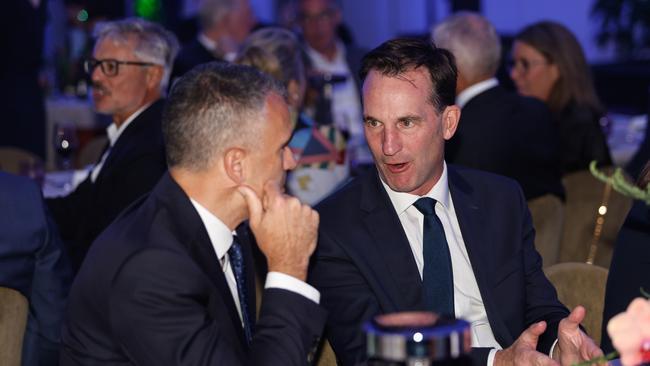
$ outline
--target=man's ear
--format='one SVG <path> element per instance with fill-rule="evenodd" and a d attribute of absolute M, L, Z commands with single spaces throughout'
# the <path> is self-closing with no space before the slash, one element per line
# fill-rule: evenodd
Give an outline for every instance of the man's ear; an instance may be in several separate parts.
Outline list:
<path fill-rule="evenodd" d="M 241 148 L 237 147 L 233 147 L 226 150 L 223 156 L 224 169 L 229 178 L 238 185 L 244 183 L 246 179 L 245 173 L 246 163 L 246 159 L 245 159 L 247 155 L 245 150 Z"/>
<path fill-rule="evenodd" d="M 156 65 L 148 67 L 147 80 L 146 79 L 148 89 L 159 89 L 160 85 L 164 72 L 164 67 L 160 65 Z"/>
<path fill-rule="evenodd" d="M 445 108 L 442 115 L 442 125 L 443 139 L 447 140 L 451 139 L 455 133 L 457 128 L 461 113 L 460 108 L 456 105 L 450 105 Z"/>

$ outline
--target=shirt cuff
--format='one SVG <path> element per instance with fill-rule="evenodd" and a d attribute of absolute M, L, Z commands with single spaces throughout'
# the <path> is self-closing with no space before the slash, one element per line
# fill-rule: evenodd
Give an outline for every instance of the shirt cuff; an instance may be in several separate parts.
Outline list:
<path fill-rule="evenodd" d="M 301 295 L 309 299 L 317 304 L 320 302 L 320 292 L 313 287 L 305 282 L 286 274 L 279 272 L 268 272 L 265 284 L 265 289 L 272 288 L 277 288 L 287 290 Z"/>
<path fill-rule="evenodd" d="M 556 339 L 552 345 L 552 348 L 551 346 L 550 351 L 548 355 L 551 358 L 553 358 L 553 353 L 558 341 L 558 339 Z"/>
<path fill-rule="evenodd" d="M 493 366 L 495 356 L 498 350 L 496 349 L 491 349 L 488 355 L 487 360 L 487 366 Z"/>

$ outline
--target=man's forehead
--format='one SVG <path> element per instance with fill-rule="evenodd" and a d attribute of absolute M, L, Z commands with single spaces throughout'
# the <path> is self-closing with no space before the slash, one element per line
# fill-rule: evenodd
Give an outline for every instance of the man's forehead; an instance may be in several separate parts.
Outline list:
<path fill-rule="evenodd" d="M 98 39 L 94 48 L 94 52 L 100 51 L 112 51 L 128 53 L 133 53 L 135 49 L 137 38 L 133 35 L 125 35 L 110 34 Z"/>

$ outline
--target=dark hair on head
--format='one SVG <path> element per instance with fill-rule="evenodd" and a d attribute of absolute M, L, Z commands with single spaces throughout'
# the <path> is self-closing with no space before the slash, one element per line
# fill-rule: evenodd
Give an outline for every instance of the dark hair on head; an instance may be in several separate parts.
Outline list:
<path fill-rule="evenodd" d="M 436 47 L 432 42 L 414 38 L 398 38 L 385 42 L 365 55 L 363 59 L 360 74 L 361 80 L 365 80 L 366 76 L 373 70 L 377 71 L 384 75 L 393 77 L 424 66 L 428 70 L 432 86 L 430 97 L 430 102 L 438 112 L 442 112 L 444 108 L 455 103 L 455 98 L 457 74 L 457 69 L 453 55 L 447 50 Z"/>
<path fill-rule="evenodd" d="M 264 109 L 267 97 L 274 92 L 284 98 L 286 93 L 284 87 L 270 76 L 259 71 L 253 67 L 220 62 L 211 62 L 195 67 L 178 80 L 173 86 L 163 114 L 162 125 L 169 168 L 180 167 L 193 171 L 200 171 L 208 168 L 219 153 L 233 146 L 252 147 L 259 143 L 260 125 L 265 120 L 261 114 Z"/>
<path fill-rule="evenodd" d="M 519 41 L 533 47 L 545 57 L 548 62 L 557 66 L 559 77 L 551 89 L 547 103 L 550 109 L 557 113 L 561 112 L 566 106 L 573 102 L 589 107 L 599 113 L 603 113 L 603 109 L 595 91 L 591 73 L 581 46 L 571 31 L 560 23 L 549 21 L 542 21 L 528 26 L 515 36 L 515 41 Z"/>

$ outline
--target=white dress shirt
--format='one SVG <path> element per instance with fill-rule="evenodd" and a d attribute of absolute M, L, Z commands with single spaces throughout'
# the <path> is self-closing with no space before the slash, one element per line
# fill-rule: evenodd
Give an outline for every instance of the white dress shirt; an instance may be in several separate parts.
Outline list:
<path fill-rule="evenodd" d="M 190 200 L 200 217 L 204 225 L 221 266 L 238 312 L 243 326 L 243 321 L 235 276 L 227 254 L 233 242 L 233 234 L 223 222 L 217 217 L 195 200 L 191 199 Z M 306 283 L 291 276 L 278 272 L 268 272 L 264 288 L 279 288 L 297 293 L 313 301 L 318 304 L 320 300 L 320 293 L 314 288 Z"/>
<path fill-rule="evenodd" d="M 115 144 L 120 136 L 123 132 L 131 123 L 137 117 L 153 103 L 148 103 L 143 106 L 137 110 L 124 121 L 118 128 L 114 122 L 112 123 L 106 128 L 107 136 L 109 140 L 109 147 L 103 154 L 99 163 L 94 166 L 91 172 L 91 182 L 95 182 L 112 148 Z"/>
<path fill-rule="evenodd" d="M 479 82 L 467 88 L 457 95 L 456 99 L 456 103 L 461 109 L 473 98 L 479 94 L 500 84 L 496 78 L 491 78 L 486 80 Z"/>
<path fill-rule="evenodd" d="M 460 229 L 453 202 L 449 191 L 446 162 L 443 164 L 443 172 L 439 180 L 425 196 L 436 200 L 435 211 L 443 226 L 451 257 L 454 287 L 454 310 L 457 317 L 462 318 L 470 323 L 472 336 L 472 346 L 493 348 L 488 358 L 488 365 L 492 365 L 494 356 L 497 350 L 502 348 L 496 340 L 488 320 L 484 305 Z M 393 191 L 386 183 L 381 181 L 399 218 L 408 240 L 421 278 L 423 273 L 423 231 L 424 215 L 413 205 L 420 197 L 412 194 Z"/>

